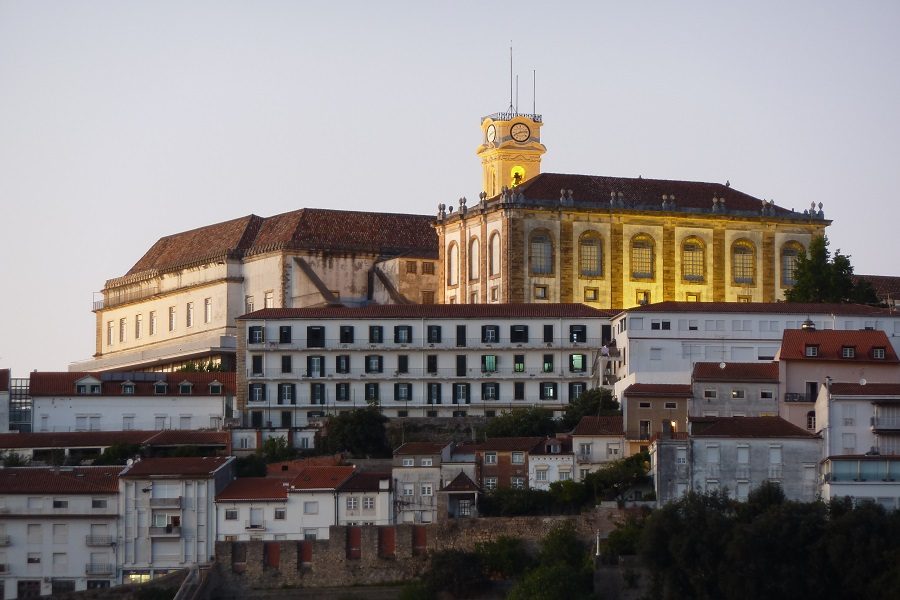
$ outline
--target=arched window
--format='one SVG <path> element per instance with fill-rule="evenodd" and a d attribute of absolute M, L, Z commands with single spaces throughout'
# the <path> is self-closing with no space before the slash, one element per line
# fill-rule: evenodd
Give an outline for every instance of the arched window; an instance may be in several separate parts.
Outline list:
<path fill-rule="evenodd" d="M 454 242 L 448 247 L 447 260 L 447 285 L 458 285 L 459 252 L 457 244 Z"/>
<path fill-rule="evenodd" d="M 755 246 L 748 240 L 737 240 L 732 247 L 732 263 L 733 279 L 735 284 L 753 284 L 755 273 Z"/>
<path fill-rule="evenodd" d="M 796 282 L 796 264 L 798 259 L 801 254 L 805 253 L 804 247 L 799 243 L 795 241 L 789 241 L 782 247 L 781 262 L 781 277 L 783 286 L 793 286 Z"/>
<path fill-rule="evenodd" d="M 631 250 L 631 261 L 632 277 L 636 279 L 652 279 L 654 275 L 653 273 L 654 259 L 654 243 L 653 238 L 645 234 L 640 234 L 632 237 Z"/>
<path fill-rule="evenodd" d="M 489 253 L 489 274 L 492 276 L 500 274 L 501 257 L 500 240 L 500 234 L 495 232 L 490 236 Z"/>
<path fill-rule="evenodd" d="M 699 239 L 695 237 L 691 237 L 684 240 L 682 247 L 682 262 L 683 280 L 693 282 L 700 282 L 704 281 L 705 271 L 705 247 L 703 242 Z"/>
<path fill-rule="evenodd" d="M 593 231 L 588 231 L 581 236 L 579 245 L 580 275 L 588 277 L 598 277 L 602 276 L 602 241 L 598 233 Z"/>
<path fill-rule="evenodd" d="M 477 237 L 473 237 L 470 242 L 469 246 L 468 261 L 468 272 L 470 280 L 478 280 L 479 278 L 480 265 L 479 242 Z"/>
<path fill-rule="evenodd" d="M 553 263 L 554 263 L 552 239 L 548 231 L 543 230 L 532 232 L 529 245 L 530 253 L 530 270 L 532 275 L 551 275 L 553 272 Z"/>
<path fill-rule="evenodd" d="M 806 417 L 807 429 L 814 431 L 816 428 L 816 418 L 815 411 L 808 411 Z"/>

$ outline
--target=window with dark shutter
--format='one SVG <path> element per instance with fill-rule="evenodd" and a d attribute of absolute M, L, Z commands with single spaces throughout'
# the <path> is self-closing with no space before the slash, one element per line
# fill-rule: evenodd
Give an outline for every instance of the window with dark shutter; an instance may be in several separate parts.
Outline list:
<path fill-rule="evenodd" d="M 441 343 L 441 326 L 437 325 L 429 325 L 427 329 L 427 343 Z"/>
<path fill-rule="evenodd" d="M 465 347 L 467 344 L 466 338 L 467 334 L 465 325 L 456 325 L 456 347 Z"/>
<path fill-rule="evenodd" d="M 354 326 L 344 325 L 340 326 L 339 333 L 339 342 L 343 344 L 350 344 L 354 342 Z"/>
<path fill-rule="evenodd" d="M 543 341 L 546 343 L 552 343 L 554 340 L 554 330 L 553 332 L 554 327 L 551 323 L 543 326 Z"/>
<path fill-rule="evenodd" d="M 512 325 L 510 328 L 510 341 L 513 343 L 528 343 L 528 325 Z"/>
<path fill-rule="evenodd" d="M 279 343 L 286 344 L 291 343 L 292 339 L 292 330 L 291 326 L 279 326 Z"/>
<path fill-rule="evenodd" d="M 456 355 L 456 375 L 461 377 L 467 375 L 466 355 Z"/>
<path fill-rule="evenodd" d="M 307 326 L 307 348 L 325 348 L 325 328 L 322 326 Z"/>

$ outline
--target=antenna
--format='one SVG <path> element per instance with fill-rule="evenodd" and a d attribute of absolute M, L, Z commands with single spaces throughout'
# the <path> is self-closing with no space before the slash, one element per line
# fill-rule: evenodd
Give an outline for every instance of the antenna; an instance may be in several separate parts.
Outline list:
<path fill-rule="evenodd" d="M 510 102 L 509 111 L 510 113 L 514 112 L 513 97 L 513 54 L 512 39 L 510 44 Z"/>
<path fill-rule="evenodd" d="M 536 69 L 533 69 L 533 114 L 537 114 L 536 109 Z"/>
<path fill-rule="evenodd" d="M 515 79 L 516 84 L 515 86 L 516 90 L 515 99 L 515 112 L 518 113 L 519 95 L 519 76 L 517 75 L 516 74 Z"/>

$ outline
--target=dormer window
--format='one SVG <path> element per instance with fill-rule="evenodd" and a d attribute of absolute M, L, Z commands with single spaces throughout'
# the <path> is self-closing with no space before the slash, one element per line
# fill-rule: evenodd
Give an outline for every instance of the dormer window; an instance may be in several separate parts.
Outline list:
<path fill-rule="evenodd" d="M 873 348 L 873 358 L 879 360 L 884 360 L 885 358 L 885 348 L 881 347 L 875 347 L 877 348 Z"/>
<path fill-rule="evenodd" d="M 135 391 L 135 385 L 130 382 L 126 382 L 122 384 L 122 395 L 134 395 Z"/>
<path fill-rule="evenodd" d="M 209 393 L 212 395 L 222 395 L 222 384 L 218 382 L 213 382 L 209 384 Z"/>
<path fill-rule="evenodd" d="M 83 384 L 78 384 L 76 387 L 76 391 L 78 395 L 86 395 L 88 392 L 88 386 Z"/>
<path fill-rule="evenodd" d="M 189 382 L 183 382 L 179 384 L 179 394 L 184 395 L 190 395 L 192 392 L 192 384 Z"/>
<path fill-rule="evenodd" d="M 805 357 L 818 357 L 818 345 L 805 345 Z"/>
<path fill-rule="evenodd" d="M 167 382 L 156 382 L 154 385 L 154 393 L 158 395 L 162 395 L 167 393 Z"/>
<path fill-rule="evenodd" d="M 846 359 L 850 359 L 855 358 L 855 347 L 851 346 L 843 346 L 841 352 L 842 358 Z"/>

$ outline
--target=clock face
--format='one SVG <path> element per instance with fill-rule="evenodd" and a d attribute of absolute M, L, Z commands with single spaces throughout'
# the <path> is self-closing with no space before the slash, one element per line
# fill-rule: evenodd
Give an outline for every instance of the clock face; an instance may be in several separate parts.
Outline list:
<path fill-rule="evenodd" d="M 495 126 L 492 124 L 488 127 L 487 132 L 487 141 L 491 143 L 495 141 L 496 135 L 496 130 Z"/>
<path fill-rule="evenodd" d="M 518 142 L 523 142 L 529 139 L 530 135 L 530 130 L 526 124 L 522 123 L 517 123 L 511 128 L 510 132 L 513 139 Z"/>

